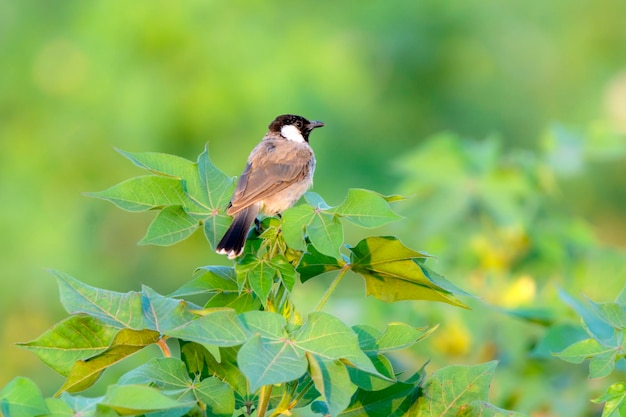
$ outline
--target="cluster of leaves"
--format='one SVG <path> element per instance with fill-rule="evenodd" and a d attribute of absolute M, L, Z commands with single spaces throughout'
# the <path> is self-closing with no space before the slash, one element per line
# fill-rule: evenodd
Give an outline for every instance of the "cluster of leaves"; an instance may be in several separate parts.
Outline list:
<path fill-rule="evenodd" d="M 263 303 L 267 298 L 277 272 L 287 290 L 291 290 L 297 271 L 303 281 L 326 272 L 349 269 L 363 275 L 366 280 L 368 293 L 386 301 L 405 299 L 431 299 L 464 306 L 454 295 L 467 294 L 427 267 L 424 262 L 430 255 L 407 248 L 394 237 L 370 237 L 350 249 L 350 258 L 341 253 L 344 243 L 342 219 L 363 228 L 375 228 L 403 218 L 390 209 L 389 203 L 404 199 L 400 196 L 384 196 L 372 191 L 352 188 L 339 206 L 331 207 L 317 193 L 306 193 L 306 203 L 293 207 L 283 213 L 281 221 L 266 219 L 263 234 L 249 239 L 243 256 L 236 264 L 239 292 L 247 282 Z M 171 245 L 188 237 L 201 227 L 210 245 L 214 248 L 232 221 L 225 211 L 234 187 L 234 181 L 213 165 L 206 149 L 195 162 L 176 156 L 159 153 L 139 153 L 119 152 L 136 165 L 154 174 L 131 178 L 104 191 L 88 195 L 107 200 L 124 210 L 135 212 L 159 210 L 140 243 L 160 245 Z"/>
<path fill-rule="evenodd" d="M 424 145 L 405 155 L 396 166 L 404 179 L 400 191 L 416 193 L 418 197 L 410 208 L 417 213 L 408 220 L 415 223 L 416 238 L 441 249 L 441 261 L 464 271 L 470 269 L 502 276 L 513 273 L 543 273 L 546 263 L 552 265 L 569 260 L 570 247 L 579 240 L 574 226 L 560 215 L 555 215 L 547 203 L 555 186 L 553 172 L 537 156 L 529 152 L 509 151 L 504 149 L 503 141 L 494 136 L 481 141 L 465 140 L 452 133 L 442 133 L 433 137 Z M 495 299 L 501 297 L 503 288 L 481 288 L 481 295 Z M 554 224 L 554 218 L 561 220 L 564 224 Z M 438 215 L 431 218 L 427 215 L 434 212 Z"/>
<path fill-rule="evenodd" d="M 410 347 L 434 331 L 436 326 L 419 328 L 395 322 L 382 331 L 367 325 L 347 326 L 338 318 L 320 311 L 337 283 L 349 270 L 364 277 L 368 293 L 387 302 L 399 300 L 432 300 L 465 307 L 455 296 L 466 294 L 425 265 L 428 255 L 405 247 L 396 237 L 380 236 L 367 237 L 354 246 L 345 245 L 349 254 L 342 253 L 343 237 L 342 219 L 364 227 L 375 227 L 400 218 L 388 205 L 401 197 L 385 197 L 371 191 L 352 189 L 340 206 L 328 206 L 319 195 L 308 193 L 305 203 L 285 211 L 281 219 L 265 219 L 257 231 L 252 231 L 244 253 L 233 265 L 200 267 L 192 280 L 166 297 L 145 286 L 140 292 L 120 293 L 91 287 L 63 273 L 55 272 L 63 306 L 71 315 L 34 340 L 22 345 L 67 379 L 54 398 L 44 399 L 30 379 L 16 378 L 0 392 L 0 409 L 5 416 L 69 415 L 98 416 L 133 415 L 170 416 L 277 416 L 302 407 L 329 416 L 488 415 L 515 415 L 488 404 L 488 390 L 496 362 L 470 367 L 446 367 L 427 377 L 423 368 L 406 378 L 394 368 L 390 352 Z M 166 154 L 121 152 L 134 163 L 155 175 L 135 177 L 93 196 L 105 199 L 128 211 L 159 210 L 141 242 L 162 245 L 177 243 L 201 227 L 212 247 L 228 226 L 229 218 L 224 213 L 234 182 L 212 164 L 205 149 L 196 162 Z M 105 369 L 153 344 L 159 346 L 161 354 L 122 376 L 102 397 L 88 398 L 75 394 L 93 385 Z M 307 281 L 330 271 L 337 275 L 316 309 L 302 318 L 288 297 L 296 280 Z M 182 298 L 192 296 L 205 298 L 202 306 Z"/>
<path fill-rule="evenodd" d="M 500 369 L 525 380 L 525 384 L 505 384 L 499 395 L 514 407 L 521 409 L 544 409 L 556 414 L 583 416 L 600 407 L 585 403 L 583 399 L 597 396 L 592 384 L 577 380 L 572 384 L 571 368 L 553 360 L 552 352 L 561 352 L 568 344 L 590 337 L 576 325 L 560 323 L 569 319 L 569 313 L 560 302 L 555 288 L 563 287 L 570 291 L 581 291 L 599 271 L 610 271 L 623 265 L 623 253 L 613 253 L 600 245 L 594 231 L 584 220 L 572 214 L 571 201 L 563 202 L 569 184 L 574 195 L 580 195 L 580 182 L 572 181 L 577 177 L 586 181 L 594 174 L 588 170 L 595 165 L 606 166 L 625 155 L 624 137 L 613 133 L 599 124 L 584 132 L 576 132 L 557 126 L 546 131 L 542 138 L 543 149 L 538 152 L 506 148 L 505 141 L 495 136 L 479 141 L 468 140 L 453 133 L 440 133 L 402 157 L 395 166 L 402 172 L 400 193 L 416 192 L 418 198 L 409 203 L 411 229 L 416 240 L 441 254 L 439 261 L 447 271 L 460 271 L 471 277 L 472 290 L 493 306 L 471 305 L 478 311 L 485 308 L 490 313 L 495 305 L 503 315 L 486 315 L 484 320 L 471 320 L 469 315 L 459 316 L 457 338 L 447 338 L 449 350 L 439 355 L 433 344 L 419 344 L 420 354 L 447 361 L 450 354 L 463 354 L 466 361 L 475 360 L 478 354 L 495 350 L 508 359 Z M 592 361 L 593 375 L 611 371 L 616 358 L 620 358 L 618 336 L 610 335 L 584 345 L 607 350 Z M 586 193 L 601 187 L 595 180 Z M 580 401 L 562 401 L 567 394 Z M 605 290 L 614 291 L 610 280 Z M 429 314 L 435 315 L 438 309 L 433 306 Z M 515 326 L 522 331 L 510 331 Z"/>
<path fill-rule="evenodd" d="M 407 153 L 393 165 L 401 176 L 399 193 L 416 193 L 417 198 L 410 203 L 411 216 L 407 221 L 413 225 L 415 239 L 441 251 L 439 259 L 447 267 L 464 271 L 473 270 L 476 274 L 497 276 L 504 285 L 510 284 L 510 278 L 523 274 L 530 275 L 539 283 L 557 275 L 575 274 L 578 266 L 589 259 L 598 244 L 591 228 L 563 205 L 563 189 L 574 176 L 587 177 L 587 169 L 594 164 L 606 165 L 626 154 L 624 137 L 611 132 L 605 126 L 593 125 L 588 132 L 576 133 L 558 125 L 546 131 L 542 138 L 543 150 L 536 152 L 518 149 L 506 149 L 506 140 L 494 135 L 479 141 L 469 140 L 451 132 L 439 133 L 430 138 L 422 145 Z M 508 288 L 490 283 L 479 291 L 482 297 L 497 303 Z"/>
<path fill-rule="evenodd" d="M 449 366 L 426 378 L 423 370 L 402 382 L 397 380 L 391 363 L 385 353 L 408 347 L 430 334 L 434 328 L 416 328 L 400 323 L 391 324 L 382 332 L 365 324 L 350 328 L 331 315 L 321 312 L 310 313 L 302 326 L 293 326 L 277 313 L 253 310 L 240 313 L 228 308 L 203 309 L 183 300 L 162 296 L 146 286 L 141 292 L 119 293 L 90 287 L 63 273 L 54 272 L 58 282 L 62 304 L 71 315 L 35 340 L 23 345 L 53 369 L 68 378 L 55 397 L 44 399 L 34 383 L 24 378 L 16 378 L 0 392 L 0 409 L 5 416 L 135 415 L 150 413 L 155 416 L 193 415 L 196 411 L 208 416 L 232 416 L 235 409 L 244 416 L 272 385 L 267 401 L 276 414 L 313 403 L 312 408 L 329 415 L 356 416 L 415 415 L 419 410 L 440 415 L 445 412 L 460 411 L 469 416 L 487 410 L 498 411 L 487 403 L 488 391 L 496 362 L 472 367 Z M 161 346 L 164 354 L 125 374 L 102 397 L 90 398 L 71 394 L 85 389 L 95 382 L 104 369 L 153 344 Z M 234 274 L 233 268 L 217 267 L 204 273 L 196 279 L 206 282 L 224 280 L 223 272 Z M 165 343 L 167 339 L 177 339 L 180 358 L 173 357 Z M 205 292 L 218 291 L 207 286 Z M 197 281 L 194 285 L 198 293 L 200 286 Z"/>
<path fill-rule="evenodd" d="M 583 303 L 562 292 L 562 297 L 580 316 L 585 336 L 573 343 L 554 355 L 570 363 L 579 364 L 589 359 L 589 378 L 601 378 L 609 376 L 615 369 L 617 364 L 623 366 L 626 355 L 626 288 L 624 288 L 613 302 L 606 302 L 598 303 L 588 299 Z M 602 417 L 620 416 L 626 414 L 626 382 L 618 382 L 611 385 L 604 394 L 592 401 L 599 403 L 605 403 Z M 564 327 L 554 327 L 550 329 L 552 338 L 562 332 Z"/>

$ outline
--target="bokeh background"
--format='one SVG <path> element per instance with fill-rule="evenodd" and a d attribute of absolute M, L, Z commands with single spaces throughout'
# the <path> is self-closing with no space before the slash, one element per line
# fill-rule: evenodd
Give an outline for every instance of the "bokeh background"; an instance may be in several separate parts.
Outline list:
<path fill-rule="evenodd" d="M 416 326 L 440 324 L 438 331 L 417 350 L 397 358 L 410 368 L 432 359 L 430 371 L 445 365 L 500 359 L 493 395 L 495 404 L 543 416 L 588 416 L 599 412 L 588 400 L 602 392 L 609 382 L 588 380 L 585 368 L 558 362 L 541 347 L 550 325 L 577 322 L 557 289 L 579 297 L 583 294 L 600 301 L 612 300 L 625 283 L 626 200 L 626 2 L 615 0 L 556 0 L 545 2 L 472 0 L 452 2 L 434 0 L 370 2 L 357 1 L 277 2 L 247 1 L 66 1 L 0 0 L 0 259 L 0 386 L 18 374 L 31 377 L 50 395 L 62 380 L 14 343 L 33 339 L 64 316 L 54 281 L 45 268 L 60 269 L 91 285 L 119 291 L 137 290 L 142 283 L 167 294 L 189 279 L 196 266 L 227 261 L 213 254 L 200 233 L 172 248 L 136 246 L 152 216 L 124 213 L 104 202 L 82 197 L 81 192 L 100 190 L 141 172 L 113 150 L 171 152 L 194 160 L 207 142 L 213 162 L 229 175 L 239 175 L 248 154 L 276 114 L 295 113 L 326 122 L 327 126 L 311 135 L 318 162 L 314 189 L 331 204 L 339 204 L 349 187 L 369 188 L 385 194 L 402 193 L 414 197 L 395 206 L 408 220 L 371 233 L 399 235 L 406 244 L 438 256 L 432 267 L 477 297 L 469 311 L 425 303 L 386 304 L 364 298 L 363 283 L 355 277 L 344 281 L 328 308 L 351 323 L 368 323 L 381 327 L 388 321 L 406 321 Z M 350 229 L 346 240 L 354 245 L 365 232 Z M 307 295 L 324 290 L 322 282 L 308 284 Z M 296 294 L 305 311 L 309 300 Z"/>

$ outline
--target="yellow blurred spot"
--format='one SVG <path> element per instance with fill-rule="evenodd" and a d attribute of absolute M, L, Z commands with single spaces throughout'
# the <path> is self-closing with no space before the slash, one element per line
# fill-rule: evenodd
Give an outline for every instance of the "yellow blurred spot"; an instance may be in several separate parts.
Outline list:
<path fill-rule="evenodd" d="M 508 271 L 513 261 L 527 250 L 529 244 L 528 237 L 521 226 L 511 226 L 497 229 L 493 233 L 489 234 L 475 235 L 470 242 L 470 246 L 478 258 L 482 269 L 501 271 Z"/>
<path fill-rule="evenodd" d="M 59 95 L 65 95 L 70 94 L 78 90 L 83 84 L 87 78 L 88 66 L 88 61 L 84 54 L 72 43 L 65 39 L 58 39 L 46 43 L 41 49 L 36 57 L 33 66 L 33 78 L 36 85 L 43 91 L 50 94 Z"/>
<path fill-rule="evenodd" d="M 471 247 L 477 256 L 480 262 L 481 269 L 494 270 L 501 270 L 508 269 L 508 257 L 506 253 L 506 248 L 504 248 L 488 236 L 482 235 L 472 237 L 470 244 Z"/>
<path fill-rule="evenodd" d="M 534 298 L 536 294 L 536 284 L 530 275 L 523 275 L 511 283 L 501 299 L 502 306 L 507 307 L 515 307 L 530 303 Z"/>
<path fill-rule="evenodd" d="M 626 72 L 623 72 L 616 75 L 608 85 L 605 91 L 605 105 L 609 118 L 622 133 L 626 132 Z"/>
<path fill-rule="evenodd" d="M 433 346 L 436 351 L 447 356 L 455 356 L 457 357 L 466 355 L 470 350 L 472 341 L 471 334 L 465 325 L 458 321 L 454 320 L 447 323 L 445 327 L 443 325 L 433 336 Z"/>

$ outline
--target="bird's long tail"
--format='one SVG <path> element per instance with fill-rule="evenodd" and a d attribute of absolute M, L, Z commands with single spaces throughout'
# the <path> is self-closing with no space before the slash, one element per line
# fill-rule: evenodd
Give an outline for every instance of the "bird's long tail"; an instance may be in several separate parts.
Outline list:
<path fill-rule="evenodd" d="M 236 213 L 232 223 L 227 231 L 216 247 L 216 252 L 220 254 L 227 254 L 229 259 L 233 259 L 241 254 L 243 250 L 249 231 L 250 227 L 257 215 L 259 210 L 255 205 L 246 208 Z"/>

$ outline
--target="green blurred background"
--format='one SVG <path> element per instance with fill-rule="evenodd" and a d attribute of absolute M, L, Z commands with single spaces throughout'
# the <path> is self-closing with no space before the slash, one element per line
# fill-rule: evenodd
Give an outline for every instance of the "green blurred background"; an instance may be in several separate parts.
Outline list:
<path fill-rule="evenodd" d="M 64 316 L 49 268 L 62 270 L 89 284 L 119 291 L 137 290 L 141 282 L 167 294 L 189 279 L 196 266 L 227 261 L 213 254 L 200 233 L 172 248 L 136 246 L 152 216 L 123 213 L 104 202 L 84 198 L 80 192 L 100 190 L 140 172 L 113 150 L 169 152 L 194 160 L 207 142 L 214 163 L 230 176 L 239 174 L 249 152 L 278 113 L 298 113 L 328 125 L 311 136 L 318 163 L 314 189 L 331 204 L 339 204 L 349 187 L 371 188 L 382 193 L 414 194 L 414 199 L 396 206 L 408 221 L 374 232 L 398 234 L 406 243 L 440 257 L 433 267 L 458 285 L 480 297 L 471 312 L 425 303 L 401 303 L 391 306 L 371 300 L 360 306 L 363 284 L 355 278 L 344 284 L 330 307 L 349 322 L 379 325 L 398 319 L 418 326 L 440 322 L 442 326 L 421 351 L 398 358 L 419 367 L 430 356 L 434 367 L 500 359 L 495 403 L 543 415 L 590 415 L 588 398 L 602 390 L 603 383 L 587 380 L 584 368 L 531 358 L 545 330 L 542 324 L 573 320 L 555 292 L 559 286 L 578 297 L 581 292 L 601 300 L 613 299 L 626 278 L 623 250 L 626 245 L 626 2 L 616 0 L 535 2 L 475 0 L 462 1 L 311 2 L 211 1 L 67 1 L 0 0 L 0 185 L 1 189 L 0 386 L 16 375 L 32 376 L 49 395 L 62 380 L 14 343 L 33 339 Z M 496 312 L 485 305 L 507 308 L 529 308 L 524 320 Z M 347 241 L 354 244 L 363 232 L 349 231 Z"/>

